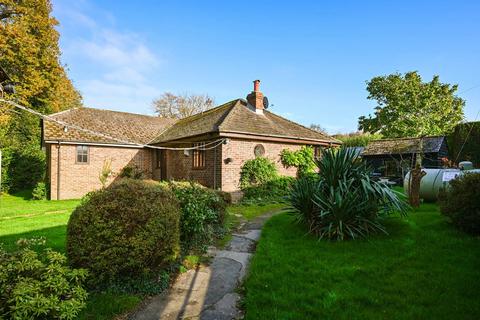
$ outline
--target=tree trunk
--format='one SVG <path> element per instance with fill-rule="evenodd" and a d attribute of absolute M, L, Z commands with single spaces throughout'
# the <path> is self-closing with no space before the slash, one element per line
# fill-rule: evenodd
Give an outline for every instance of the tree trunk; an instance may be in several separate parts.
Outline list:
<path fill-rule="evenodd" d="M 421 137 L 419 142 L 418 151 L 416 155 L 416 161 L 415 168 L 411 170 L 409 185 L 409 202 L 412 207 L 417 208 L 420 206 L 420 186 L 421 180 L 426 173 L 427 172 L 422 171 L 421 167 L 422 163 L 423 143 L 423 137 Z"/>

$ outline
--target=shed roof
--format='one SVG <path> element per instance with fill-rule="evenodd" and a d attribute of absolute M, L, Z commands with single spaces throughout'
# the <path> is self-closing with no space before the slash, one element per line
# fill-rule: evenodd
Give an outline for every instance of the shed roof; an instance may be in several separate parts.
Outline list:
<path fill-rule="evenodd" d="M 385 139 L 371 141 L 363 151 L 362 156 L 384 155 L 389 154 L 398 154 L 427 153 L 432 153 L 439 152 L 446 136 L 428 136 L 430 137 L 416 138 L 407 138 Z M 420 139 L 423 139 L 423 150 L 420 152 Z"/>

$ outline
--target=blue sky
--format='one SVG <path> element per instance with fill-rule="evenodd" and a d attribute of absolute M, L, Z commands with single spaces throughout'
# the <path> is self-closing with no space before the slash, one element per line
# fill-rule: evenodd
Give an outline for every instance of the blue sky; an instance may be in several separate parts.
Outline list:
<path fill-rule="evenodd" d="M 133 1 L 53 0 L 54 14 L 60 23 L 62 60 L 68 67 L 70 76 L 83 95 L 86 106 L 132 112 L 153 114 L 151 101 L 165 91 L 176 93 L 207 93 L 215 98 L 217 104 L 245 96 L 252 88 L 252 80 L 261 79 L 261 89 L 269 98 L 272 111 L 305 125 L 320 124 L 331 133 L 356 131 L 358 117 L 372 113 L 374 102 L 366 99 L 365 81 L 377 75 L 418 70 L 425 80 L 430 80 L 434 74 L 438 74 L 442 82 L 459 84 L 459 95 L 467 101 L 465 112 L 467 119 L 473 120 L 480 108 L 480 1 L 226 1 Z"/>

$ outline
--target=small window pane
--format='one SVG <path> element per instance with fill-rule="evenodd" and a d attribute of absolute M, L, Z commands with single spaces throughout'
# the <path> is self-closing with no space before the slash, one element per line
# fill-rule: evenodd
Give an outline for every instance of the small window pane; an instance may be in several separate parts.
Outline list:
<path fill-rule="evenodd" d="M 192 167 L 195 168 L 201 168 L 205 167 L 205 153 L 204 146 L 205 148 L 205 143 L 198 143 L 193 145 L 197 148 L 193 150 L 193 160 Z"/>
<path fill-rule="evenodd" d="M 88 163 L 88 147 L 86 146 L 77 146 L 76 160 L 77 163 Z"/>

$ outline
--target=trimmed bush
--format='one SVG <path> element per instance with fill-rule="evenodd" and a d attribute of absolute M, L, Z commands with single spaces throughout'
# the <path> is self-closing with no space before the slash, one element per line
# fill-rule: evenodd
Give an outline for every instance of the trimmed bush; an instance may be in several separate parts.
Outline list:
<path fill-rule="evenodd" d="M 226 203 L 221 195 L 217 192 L 211 189 L 204 187 L 197 183 L 191 182 L 162 182 L 161 185 L 173 191 L 180 204 L 181 210 L 180 228 L 181 232 L 181 245 L 184 253 L 191 251 L 204 251 L 208 245 L 211 245 L 217 233 L 222 233 L 225 216 Z"/>
<path fill-rule="evenodd" d="M 242 202 L 247 203 L 255 203 L 278 202 L 282 202 L 286 201 L 291 191 L 291 187 L 295 180 L 295 178 L 286 176 L 282 176 L 277 178 L 273 180 L 268 181 L 260 185 L 248 187 L 242 190 L 244 194 Z"/>
<path fill-rule="evenodd" d="M 47 187 L 46 183 L 42 182 L 38 182 L 32 192 L 32 199 L 35 200 L 42 200 L 47 199 L 48 190 Z"/>
<path fill-rule="evenodd" d="M 89 269 L 92 275 L 90 283 L 94 286 L 98 286 L 134 278 L 143 278 L 169 265 L 178 257 L 180 245 L 179 221 L 181 213 L 177 199 L 172 192 L 159 186 L 157 182 L 127 179 L 122 179 L 106 188 L 91 193 L 86 196 L 72 214 L 67 227 L 67 253 L 72 265 Z"/>
<path fill-rule="evenodd" d="M 471 173 L 469 174 L 465 174 L 455 179 L 450 181 L 450 188 L 441 191 L 439 195 L 439 203 L 441 213 L 449 218 L 456 227 L 470 234 L 476 235 L 480 235 L 480 173 Z"/>
<path fill-rule="evenodd" d="M 0 246 L 0 319 L 74 319 L 86 305 L 87 292 L 82 286 L 87 276 L 87 271 L 83 269 L 71 269 L 66 264 L 67 258 L 62 254 L 47 248 L 39 254 L 31 249 L 32 243 L 38 240 L 21 240 L 20 242 L 24 247 L 12 253 L 4 251 Z"/>
<path fill-rule="evenodd" d="M 250 160 L 248 160 L 244 163 L 241 169 L 240 178 L 240 188 L 243 189 L 253 186 L 261 185 L 278 177 L 278 172 L 274 162 L 269 159 L 262 157 L 258 157 Z"/>
<path fill-rule="evenodd" d="M 314 179 L 310 176 L 302 178 L 293 185 L 290 200 L 291 210 L 296 216 L 297 220 L 308 227 L 310 232 L 322 239 L 342 240 L 363 237 L 375 232 L 386 232 L 380 221 L 382 217 L 395 212 L 406 214 L 407 206 L 395 191 L 391 190 L 388 186 L 370 179 L 370 171 L 353 150 L 342 148 L 340 149 L 329 149 L 322 151 L 322 157 L 317 162 L 319 170 L 318 178 Z"/>
<path fill-rule="evenodd" d="M 119 174 L 120 179 L 121 178 L 140 179 L 144 179 L 144 172 L 139 168 L 135 165 L 131 166 L 127 166 L 123 168 L 122 169 Z"/>

